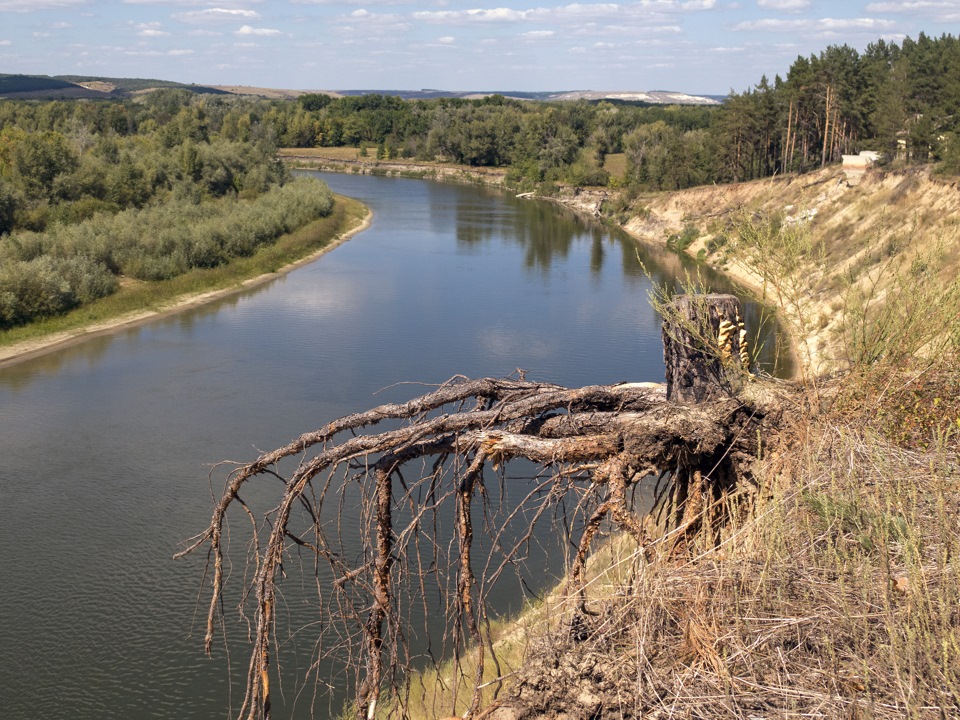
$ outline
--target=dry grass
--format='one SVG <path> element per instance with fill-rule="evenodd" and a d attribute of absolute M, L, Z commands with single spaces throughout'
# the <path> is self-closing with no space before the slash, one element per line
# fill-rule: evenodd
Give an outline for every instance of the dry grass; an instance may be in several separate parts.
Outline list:
<path fill-rule="evenodd" d="M 628 221 L 626 228 L 635 235 L 662 246 L 665 238 L 691 224 L 705 236 L 730 235 L 734 224 L 742 217 L 782 218 L 809 230 L 819 245 L 818 257 L 808 259 L 806 272 L 796 277 L 809 317 L 816 319 L 796 339 L 811 372 L 817 374 L 850 366 L 844 354 L 844 316 L 830 309 L 844 304 L 850 291 L 880 297 L 897 282 L 898 270 L 909 268 L 916 259 L 938 253 L 943 259 L 940 283 L 954 281 L 960 250 L 960 188 L 954 183 L 945 182 L 918 169 L 897 173 L 870 172 L 857 187 L 848 187 L 841 171 L 830 168 L 810 175 L 787 176 L 740 184 L 697 188 L 648 198 L 644 215 Z M 706 249 L 706 261 L 762 293 L 765 280 L 725 243 Z M 694 244 L 689 252 L 695 253 L 703 246 Z M 787 318 L 796 326 L 801 317 Z"/>
<path fill-rule="evenodd" d="M 297 158 L 326 159 L 344 161 L 354 161 L 360 159 L 360 149 L 356 147 L 321 147 L 317 148 L 282 148 L 278 150 L 278 155 L 282 158 Z M 371 152 L 375 158 L 375 150 Z"/>
<path fill-rule="evenodd" d="M 677 560 L 663 554 L 648 563 L 635 558 L 619 583 L 598 578 L 591 592 L 593 604 L 604 611 L 591 621 L 589 637 L 576 643 L 561 621 L 531 647 L 527 663 L 508 700 L 489 715 L 499 717 L 686 718 L 954 718 L 960 716 L 960 496 L 957 418 L 951 418 L 933 431 L 927 449 L 904 447 L 875 432 L 873 395 L 863 394 L 860 379 L 829 388 L 834 396 L 829 408 L 813 417 L 798 407 L 790 453 L 766 462 L 766 485 L 758 495 L 751 519 L 726 531 L 723 543 Z M 927 369 L 935 393 L 957 378 L 956 364 Z"/>
<path fill-rule="evenodd" d="M 671 556 L 661 540 L 646 559 L 628 553 L 597 564 L 615 569 L 590 587 L 591 603 L 601 615 L 584 619 L 586 632 L 571 633 L 572 605 L 556 604 L 506 697 L 493 704 L 485 715 L 491 719 L 568 718 L 947 718 L 960 718 L 960 345 L 960 299 L 956 267 L 956 224 L 947 205 L 943 217 L 901 204 L 938 206 L 957 191 L 915 177 L 882 179 L 882 213 L 866 192 L 853 211 L 830 207 L 833 185 L 820 193 L 820 212 L 794 247 L 775 248 L 788 292 L 801 299 L 813 285 L 835 287 L 824 294 L 823 309 L 846 323 L 831 330 L 849 365 L 845 373 L 809 382 L 786 412 L 778 453 L 758 460 L 759 487 L 753 492 L 750 516 L 724 528 L 720 545 L 703 543 L 682 557 Z M 795 331 L 830 325 L 817 315 L 818 303 L 797 303 Z M 829 260 L 847 259 L 847 265 L 817 258 L 818 273 L 810 273 L 813 246 Z"/>
<path fill-rule="evenodd" d="M 623 153 L 609 154 L 605 156 L 604 169 L 609 173 L 611 177 L 618 178 L 622 178 L 626 175 L 627 165 L 626 155 Z"/>
<path fill-rule="evenodd" d="M 499 186 L 508 170 L 503 166 L 473 166 L 397 157 L 386 159 L 377 159 L 377 148 L 368 148 L 366 157 L 362 155 L 360 148 L 342 147 L 323 147 L 321 148 L 285 148 L 278 150 L 278 156 L 296 166 L 300 163 L 304 167 L 314 167 L 328 162 L 335 167 L 339 163 L 345 164 L 338 169 L 348 169 L 353 172 L 363 171 L 372 174 L 395 174 L 412 177 L 426 177 L 457 181 L 479 181 Z"/>
<path fill-rule="evenodd" d="M 955 348 L 932 361 L 915 358 L 866 365 L 796 394 L 787 407 L 778 452 L 758 459 L 759 486 L 750 492 L 750 512 L 723 529 L 719 545 L 703 538 L 680 556 L 671 553 L 672 537 L 665 533 L 642 557 L 625 538 L 614 538 L 593 556 L 587 603 L 598 615 L 583 617 L 561 587 L 516 623 L 497 629 L 497 652 L 504 652 L 503 672 L 509 685 L 495 700 L 488 687 L 486 720 L 667 718 L 760 720 L 777 718 L 942 719 L 960 716 L 960 363 Z M 464 711 L 469 699 L 452 703 L 449 665 L 438 673 L 417 677 L 414 695 L 423 700 L 405 707 L 412 717 L 433 718 Z"/>

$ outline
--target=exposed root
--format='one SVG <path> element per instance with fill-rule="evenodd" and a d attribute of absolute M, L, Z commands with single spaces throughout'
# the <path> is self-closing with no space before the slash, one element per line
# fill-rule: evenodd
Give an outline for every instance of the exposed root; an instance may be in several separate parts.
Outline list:
<path fill-rule="evenodd" d="M 339 654 L 354 666 L 357 718 L 373 717 L 381 694 L 387 690 L 403 713 L 403 677 L 414 658 L 411 623 L 437 613 L 426 597 L 448 597 L 441 652 L 457 659 L 468 643 L 480 651 L 469 678 L 461 668 L 453 680 L 456 695 L 462 680 L 471 698 L 467 715 L 478 711 L 487 648 L 494 665 L 486 606 L 491 587 L 505 571 L 522 559 L 541 518 L 557 517 L 577 549 L 570 578 L 586 612 L 582 572 L 594 538 L 603 521 L 626 531 L 642 546 L 649 540 L 628 496 L 642 478 L 667 473 L 682 480 L 671 502 L 689 543 L 696 523 L 714 525 L 728 509 L 725 499 L 738 481 L 751 476 L 750 458 L 754 456 L 765 414 L 730 397 L 694 406 L 667 402 L 663 385 L 624 384 L 573 389 L 512 379 L 469 380 L 457 377 L 420 398 L 344 417 L 231 472 L 209 525 L 180 556 L 207 545 L 213 570 L 205 643 L 208 654 L 223 611 L 226 557 L 225 528 L 230 509 L 238 505 L 252 522 L 248 584 L 242 591 L 241 611 L 252 609 L 252 651 L 241 715 L 254 719 L 270 717 L 278 590 L 287 563 L 315 576 L 313 602 L 325 627 L 340 627 L 317 638 L 318 655 Z M 279 504 L 257 516 L 240 497 L 260 479 L 281 478 Z M 509 479 L 504 466 L 515 458 L 530 461 L 538 468 L 519 502 L 503 500 L 521 481 Z M 478 556 L 477 534 L 482 528 L 483 554 Z M 700 504 L 684 501 L 692 492 Z M 359 520 L 347 520 L 352 506 Z"/>

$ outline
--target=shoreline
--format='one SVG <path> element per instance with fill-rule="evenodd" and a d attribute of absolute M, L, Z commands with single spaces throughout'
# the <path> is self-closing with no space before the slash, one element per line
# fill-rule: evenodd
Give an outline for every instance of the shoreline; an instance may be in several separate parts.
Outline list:
<path fill-rule="evenodd" d="M 369 174 L 432 180 L 447 182 L 469 178 L 471 182 L 512 192 L 503 185 L 503 173 L 489 170 L 484 171 L 464 166 L 435 165 L 360 159 L 356 160 L 339 159 L 308 155 L 298 155 L 292 152 L 279 156 L 295 170 L 310 170 L 348 174 Z M 552 202 L 591 219 L 610 223 L 627 234 L 639 245 L 659 250 L 663 249 L 663 243 L 654 240 L 649 232 L 644 232 L 629 221 L 620 223 L 604 216 L 601 210 L 602 202 L 610 197 L 611 192 L 604 188 L 579 188 L 575 195 L 541 196 L 534 193 L 521 193 L 518 197 Z M 724 275 L 760 299 L 763 293 L 763 281 L 737 264 L 723 268 L 704 262 L 710 268 Z M 683 251 L 686 256 L 695 259 L 697 255 L 688 248 Z"/>
<path fill-rule="evenodd" d="M 504 184 L 504 174 L 488 169 L 483 171 L 463 166 L 433 165 L 362 159 L 351 160 L 300 154 L 290 151 L 279 157 L 294 169 L 350 174 L 381 175 L 447 182 L 468 182 L 511 192 Z M 585 217 L 619 229 L 625 233 L 636 245 L 657 250 L 663 250 L 663 241 L 657 235 L 664 227 L 650 228 L 645 221 L 635 216 L 622 223 L 602 213 L 603 202 L 611 197 L 611 191 L 605 188 L 567 188 L 555 196 L 543 196 L 532 193 L 520 193 L 517 197 L 551 202 Z M 787 311 L 765 292 L 763 280 L 737 260 L 721 266 L 696 257 L 696 251 L 703 243 L 692 246 L 681 251 L 684 256 L 696 260 L 712 270 L 722 275 L 757 301 L 769 305 L 776 312 Z M 796 339 L 781 322 L 781 327 L 785 333 L 792 370 L 788 380 L 799 380 L 810 365 L 800 351 L 801 339 Z"/>
<path fill-rule="evenodd" d="M 263 285 L 296 269 L 312 262 L 338 247 L 370 226 L 374 214 L 368 207 L 366 214 L 357 225 L 335 236 L 329 243 L 307 255 L 274 271 L 249 278 L 229 287 L 181 296 L 160 309 L 135 311 L 109 320 L 95 323 L 72 330 L 58 332 L 42 337 L 0 347 L 0 370 L 52 352 L 79 344 L 87 340 L 145 324 L 237 294 L 245 290 Z"/>

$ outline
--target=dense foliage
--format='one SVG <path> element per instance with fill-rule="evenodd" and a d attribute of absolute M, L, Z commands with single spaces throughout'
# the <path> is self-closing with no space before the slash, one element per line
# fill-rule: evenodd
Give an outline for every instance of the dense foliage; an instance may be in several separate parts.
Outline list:
<path fill-rule="evenodd" d="M 721 107 L 643 107 L 605 102 L 530 103 L 494 96 L 479 100 L 439 100 L 408 102 L 376 95 L 335 99 L 319 95 L 303 95 L 297 103 L 274 107 L 267 116 L 281 144 L 292 147 L 376 145 L 378 157 L 402 156 L 475 165 L 510 166 L 513 181 L 564 181 L 580 184 L 605 184 L 604 159 L 608 153 L 626 153 L 627 169 L 624 181 L 641 189 L 677 189 L 710 182 L 729 182 L 805 170 L 839 161 L 841 155 L 867 149 L 880 151 L 888 161 L 928 163 L 937 160 L 945 172 L 960 173 L 960 40 L 947 34 L 935 39 L 923 34 L 898 44 L 879 39 L 861 54 L 848 46 L 830 46 L 818 55 L 797 58 L 784 78 L 761 78 L 753 89 L 730 95 Z"/>
<path fill-rule="evenodd" d="M 290 182 L 286 168 L 276 160 L 272 131 L 256 118 L 257 102 L 210 103 L 186 90 L 158 90 L 139 102 L 0 102 L 0 329 L 56 314 L 115 291 L 122 276 L 146 280 L 167 279 L 195 267 L 211 267 L 240 256 L 330 211 L 333 197 L 321 182 L 302 180 Z"/>
<path fill-rule="evenodd" d="M 870 44 L 862 54 L 847 46 L 831 46 L 816 56 L 798 57 L 783 80 L 777 76 L 772 84 L 764 76 L 753 90 L 729 96 L 714 132 L 718 138 L 717 180 L 741 180 L 782 172 L 801 171 L 840 160 L 840 155 L 867 149 L 880 151 L 887 161 L 918 162 L 942 161 L 941 170 L 960 173 L 960 148 L 957 133 L 960 128 L 960 40 L 947 34 L 935 39 L 921 33 L 916 41 L 907 38 L 900 45 L 882 40 Z"/>

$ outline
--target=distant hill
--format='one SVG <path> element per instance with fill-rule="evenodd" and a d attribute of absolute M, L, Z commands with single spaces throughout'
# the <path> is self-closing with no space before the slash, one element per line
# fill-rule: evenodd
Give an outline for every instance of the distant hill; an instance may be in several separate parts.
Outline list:
<path fill-rule="evenodd" d="M 496 94 L 515 99 L 538 101 L 558 101 L 569 100 L 608 101 L 639 104 L 652 104 L 720 105 L 723 100 L 722 96 L 694 95 L 671 91 L 545 91 L 538 92 L 522 91 L 447 91 L 431 89 L 424 89 L 419 91 L 399 90 L 337 90 L 336 94 L 344 96 L 358 96 L 370 94 L 378 94 L 396 96 L 406 99 L 421 99 L 452 98 L 475 99 Z"/>
<path fill-rule="evenodd" d="M 250 95 L 273 99 L 292 99 L 309 92 L 318 92 L 337 97 L 376 94 L 395 96 L 410 100 L 448 98 L 477 99 L 497 94 L 514 99 L 536 101 L 588 100 L 592 102 L 607 101 L 616 103 L 651 104 L 717 105 L 722 103 L 723 97 L 704 95 L 694 95 L 670 91 L 462 91 L 449 91 L 433 89 L 411 90 L 373 90 L 369 89 L 327 90 L 299 90 L 232 85 L 222 86 L 187 84 L 167 80 L 73 75 L 43 76 L 0 74 L 0 98 L 68 99 L 73 98 L 105 99 L 131 97 L 162 88 L 177 88 L 200 94 L 239 95 Z"/>
<path fill-rule="evenodd" d="M 72 83 L 59 79 L 43 76 L 35 76 L 4 74 L 0 74 L 0 96 L 4 96 L 17 93 L 27 93 L 47 91 L 57 91 L 75 87 Z"/>
<path fill-rule="evenodd" d="M 230 91 L 208 86 L 186 84 L 156 79 L 122 78 L 70 75 L 52 76 L 40 76 L 13 74 L 0 74 L 0 98 L 71 99 L 86 98 L 93 99 L 124 98 L 161 88 L 174 88 L 185 89 L 198 94 L 230 94 Z"/>
<path fill-rule="evenodd" d="M 118 95 L 132 95 L 160 88 L 170 88 L 185 89 L 200 94 L 230 94 L 229 91 L 210 86 L 182 83 L 157 79 L 125 78 L 67 75 L 59 75 L 56 79 L 87 87 L 96 84 L 106 84 L 113 87 L 110 93 Z"/>

